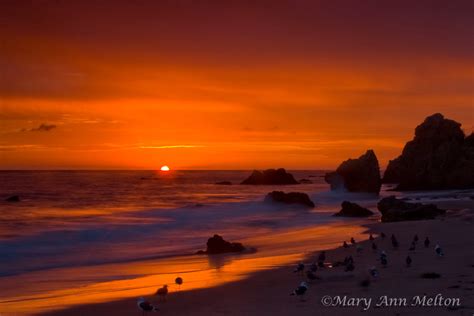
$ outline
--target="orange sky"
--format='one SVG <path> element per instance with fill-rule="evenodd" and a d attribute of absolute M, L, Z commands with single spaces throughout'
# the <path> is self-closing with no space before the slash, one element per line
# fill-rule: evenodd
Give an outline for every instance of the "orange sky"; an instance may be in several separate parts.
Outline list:
<path fill-rule="evenodd" d="M 6 1 L 0 3 L 0 14 L 6 28 L 0 29 L 3 46 L 0 52 L 0 167 L 4 169 L 137 168 L 154 169 L 166 164 L 175 169 L 245 169 L 275 167 L 294 169 L 334 168 L 343 160 L 361 155 L 367 148 L 374 148 L 382 166 L 399 154 L 405 142 L 412 138 L 414 127 L 428 115 L 439 112 L 462 123 L 466 132 L 471 132 L 474 126 L 473 81 L 472 1 L 451 3 L 432 1 L 413 3 L 406 1 L 386 2 L 382 8 L 377 1 L 368 1 L 356 6 L 350 1 L 262 1 L 257 4 L 247 2 L 137 1 L 90 2 L 86 1 Z"/>

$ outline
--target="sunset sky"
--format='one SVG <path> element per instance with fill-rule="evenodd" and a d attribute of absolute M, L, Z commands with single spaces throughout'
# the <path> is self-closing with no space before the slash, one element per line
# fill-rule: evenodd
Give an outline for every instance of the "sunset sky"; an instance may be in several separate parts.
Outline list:
<path fill-rule="evenodd" d="M 361 155 L 368 148 L 374 148 L 382 167 L 399 154 L 406 141 L 412 138 L 414 129 L 426 116 L 439 112 L 462 123 L 467 134 L 474 127 L 474 32 L 474 1 L 340 1 L 336 0 L 318 1 L 153 1 L 5 0 L 0 2 L 0 169 L 154 169 L 166 164 L 173 169 L 245 169 L 279 167 L 291 169 L 316 169 L 336 167 L 342 160 Z"/>

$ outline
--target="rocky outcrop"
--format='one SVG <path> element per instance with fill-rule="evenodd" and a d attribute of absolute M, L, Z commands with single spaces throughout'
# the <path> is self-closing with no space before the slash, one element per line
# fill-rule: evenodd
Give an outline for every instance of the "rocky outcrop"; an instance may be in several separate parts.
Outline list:
<path fill-rule="evenodd" d="M 207 247 L 205 251 L 202 250 L 197 252 L 199 254 L 213 254 L 230 253 L 241 252 L 245 250 L 245 247 L 240 243 L 232 243 L 225 240 L 224 240 L 222 236 L 215 234 L 214 236 L 208 239 L 207 243 Z"/>
<path fill-rule="evenodd" d="M 333 215 L 335 216 L 348 217 L 367 217 L 373 215 L 374 213 L 368 209 L 361 206 L 355 203 L 352 203 L 348 201 L 343 201 L 341 205 L 342 209 L 337 213 Z"/>
<path fill-rule="evenodd" d="M 351 192 L 362 192 L 379 193 L 381 186 L 380 170 L 377 158 L 373 150 L 369 150 L 357 159 L 349 159 L 345 161 L 337 168 L 335 172 L 326 173 L 325 178 L 326 182 L 331 185 L 331 190 L 344 189 Z"/>
<path fill-rule="evenodd" d="M 397 190 L 423 190 L 446 189 L 459 189 L 474 188 L 474 136 L 472 132 L 467 138 L 461 128 L 461 124 L 453 120 L 447 119 L 441 114 L 437 113 L 426 118 L 423 123 L 416 127 L 414 139 L 406 143 L 401 155 L 397 158 L 390 161 L 384 174 L 383 182 L 388 183 L 398 183 Z"/>
<path fill-rule="evenodd" d="M 6 202 L 20 202 L 20 197 L 18 195 L 14 195 L 12 196 L 11 196 L 5 199 Z"/>
<path fill-rule="evenodd" d="M 219 181 L 221 182 L 217 182 L 214 184 L 219 185 L 231 185 L 233 184 L 229 181 Z"/>
<path fill-rule="evenodd" d="M 289 173 L 287 173 L 285 169 L 281 168 L 279 169 L 272 169 L 264 170 L 263 172 L 255 170 L 248 178 L 244 180 L 241 184 L 254 185 L 285 185 L 298 184 L 294 177 Z"/>
<path fill-rule="evenodd" d="M 280 191 L 274 191 L 267 194 L 265 198 L 265 202 L 274 202 L 288 204 L 295 204 L 311 208 L 315 206 L 314 202 L 312 201 L 306 193 L 295 192 L 291 192 L 287 193 Z"/>
<path fill-rule="evenodd" d="M 410 203 L 395 198 L 395 196 L 391 196 L 382 199 L 378 202 L 377 207 L 382 215 L 381 222 L 393 222 L 400 221 L 419 220 L 434 219 L 436 216 L 445 214 L 447 211 L 440 209 L 436 206 L 432 204 Z"/>

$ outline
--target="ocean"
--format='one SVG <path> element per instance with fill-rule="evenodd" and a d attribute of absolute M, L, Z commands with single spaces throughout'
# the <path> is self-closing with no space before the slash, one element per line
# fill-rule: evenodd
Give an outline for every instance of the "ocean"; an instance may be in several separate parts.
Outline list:
<path fill-rule="evenodd" d="M 313 183 L 288 186 L 265 186 L 239 185 L 252 171 L 55 171 L 1 171 L 0 176 L 0 312 L 33 313 L 75 305 L 151 294 L 162 284 L 173 284 L 176 276 L 181 276 L 185 281 L 179 291 L 218 285 L 243 278 L 256 271 L 297 262 L 312 252 L 337 246 L 351 237 L 361 238 L 365 229 L 361 224 L 378 220 L 378 216 L 365 220 L 332 217 L 344 199 L 351 200 L 374 210 L 378 197 L 373 195 L 330 191 L 323 178 L 325 171 L 290 171 L 297 180 L 308 179 Z M 228 240 L 241 242 L 257 251 L 252 253 L 211 257 L 195 254 L 197 250 L 205 249 L 207 238 L 218 233 Z M 273 190 L 307 192 L 316 205 L 313 210 L 263 203 L 264 195 Z M 18 195 L 22 200 L 17 203 L 3 201 L 11 195 Z M 216 185 L 221 181 L 231 181 L 233 185 Z M 382 196 L 394 193 L 383 187 Z"/>

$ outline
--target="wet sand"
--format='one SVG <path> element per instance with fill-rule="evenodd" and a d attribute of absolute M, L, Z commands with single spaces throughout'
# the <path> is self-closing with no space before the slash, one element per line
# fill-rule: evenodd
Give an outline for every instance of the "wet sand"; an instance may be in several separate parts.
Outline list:
<path fill-rule="evenodd" d="M 438 201 L 437 204 L 450 210 L 446 216 L 435 220 L 389 223 L 377 223 L 368 225 L 367 233 L 374 233 L 379 251 L 385 250 L 388 256 L 388 265 L 385 269 L 379 262 L 379 252 L 373 251 L 366 235 L 366 240 L 357 242 L 364 248 L 359 255 L 353 246 L 347 249 L 341 247 L 327 251 L 326 263 L 344 260 L 345 256 L 353 255 L 356 269 L 352 272 L 345 272 L 343 267 L 318 269 L 317 275 L 322 279 L 309 283 L 309 289 L 304 301 L 288 294 L 306 277 L 295 273 L 293 264 L 270 270 L 258 272 L 247 278 L 215 287 L 186 291 L 186 278 L 181 291 L 172 290 L 166 302 L 159 302 L 157 298 L 150 295 L 146 297 L 160 308 L 159 315 L 358 315 L 474 315 L 474 240 L 473 235 L 474 209 L 472 201 Z M 135 297 L 118 301 L 80 306 L 42 314 L 50 316 L 67 315 L 139 315 Z M 369 287 L 361 287 L 360 282 L 369 278 L 368 269 L 374 265 L 381 275 L 377 278 L 372 278 Z M 346 304 L 359 306 L 323 306 L 322 298 L 329 295 L 333 303 L 341 303 L 346 299 Z M 415 233 L 421 238 L 414 252 L 408 250 Z M 432 272 L 440 274 L 440 279 L 423 279 L 420 274 Z M 400 243 L 397 250 L 391 246 L 390 235 L 394 233 Z M 439 243 L 446 254 L 442 257 L 437 256 L 434 248 Z M 427 248 L 422 244 L 426 235 L 431 239 L 431 245 Z M 407 268 L 405 261 L 407 254 L 413 259 L 411 266 Z M 309 264 L 315 260 L 317 253 L 305 259 L 305 263 Z M 350 236 L 340 236 L 341 242 L 345 240 L 349 242 Z M 382 232 L 388 236 L 384 239 L 375 235 Z M 364 298 L 358 303 L 350 298 Z M 456 306 L 458 298 L 461 306 Z"/>

